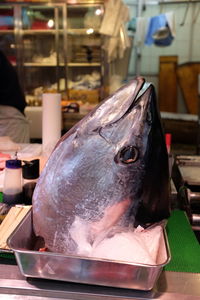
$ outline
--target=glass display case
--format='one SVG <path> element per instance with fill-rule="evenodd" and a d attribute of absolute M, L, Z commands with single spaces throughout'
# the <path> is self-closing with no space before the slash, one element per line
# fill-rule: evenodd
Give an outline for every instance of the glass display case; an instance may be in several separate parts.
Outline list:
<path fill-rule="evenodd" d="M 14 26 L 14 7 L 13 7 L 9 5 L 1 5 L 0 8 L 0 49 L 4 51 L 7 55 L 7 56 L 14 66 L 15 64 L 16 66 L 16 56 L 17 58 L 16 47 L 15 37 Z"/>
<path fill-rule="evenodd" d="M 21 12 L 22 25 L 20 36 L 23 54 L 21 63 L 23 67 L 22 77 L 25 78 L 25 89 L 27 102 L 31 103 L 38 100 L 40 103 L 42 93 L 47 92 L 65 92 L 67 87 L 65 82 L 66 74 L 66 70 L 64 62 L 64 48 L 63 43 L 65 31 L 63 26 L 65 6 L 57 4 L 48 6 L 44 5 L 28 5 L 21 6 Z"/>
<path fill-rule="evenodd" d="M 25 92 L 27 103 L 32 106 L 41 104 L 42 93 L 47 92 L 61 92 L 64 100 L 70 100 L 86 102 L 97 103 L 104 97 L 104 82 L 105 78 L 104 73 L 104 55 L 101 46 L 101 37 L 99 30 L 103 13 L 103 4 L 92 4 L 88 3 L 74 4 L 69 4 L 62 2 L 22 2 L 18 3 L 13 1 L 8 3 L 0 4 L 0 47 L 5 53 L 13 64 L 16 66 L 22 86 Z"/>
<path fill-rule="evenodd" d="M 68 62 L 68 86 L 69 98 L 74 99 L 91 102 L 94 103 L 99 101 L 103 97 L 104 91 L 103 72 L 104 74 L 104 54 L 101 47 L 102 41 L 99 32 L 100 27 L 103 14 L 103 6 L 98 4 L 94 5 L 68 5 L 67 12 L 68 17 L 67 19 L 68 27 L 67 31 L 68 55 L 67 54 Z"/>

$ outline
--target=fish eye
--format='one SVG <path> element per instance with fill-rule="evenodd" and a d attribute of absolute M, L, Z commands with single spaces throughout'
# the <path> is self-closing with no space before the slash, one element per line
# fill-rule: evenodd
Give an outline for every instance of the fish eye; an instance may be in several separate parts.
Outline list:
<path fill-rule="evenodd" d="M 123 148 L 119 151 L 118 156 L 119 161 L 125 164 L 130 164 L 134 162 L 138 159 L 139 154 L 138 149 L 134 146 L 128 146 Z"/>
<path fill-rule="evenodd" d="M 146 120 L 149 125 L 153 124 L 152 123 L 152 116 L 150 112 L 151 111 L 147 111 Z"/>

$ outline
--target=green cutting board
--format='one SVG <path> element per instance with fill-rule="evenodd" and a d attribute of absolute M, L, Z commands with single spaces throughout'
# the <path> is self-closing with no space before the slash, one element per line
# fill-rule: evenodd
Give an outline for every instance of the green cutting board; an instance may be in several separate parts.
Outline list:
<path fill-rule="evenodd" d="M 169 264 L 165 268 L 166 271 L 187 272 L 200 273 L 200 245 L 192 229 L 188 219 L 185 212 L 180 210 L 174 210 L 171 214 L 166 227 L 168 238 L 171 254 L 171 260 Z"/>

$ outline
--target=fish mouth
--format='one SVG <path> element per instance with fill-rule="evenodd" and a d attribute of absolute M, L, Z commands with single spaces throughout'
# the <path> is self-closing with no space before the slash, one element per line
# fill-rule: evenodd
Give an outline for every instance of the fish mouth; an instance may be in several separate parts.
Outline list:
<path fill-rule="evenodd" d="M 148 91 L 151 85 L 152 84 L 148 82 L 144 82 L 140 89 L 137 93 L 135 97 L 129 107 L 124 113 L 122 117 L 115 121 L 117 122 L 121 119 L 126 117 L 126 115 L 130 114 L 134 109 L 137 105 L 140 105 L 140 102 L 143 106 L 143 111 L 146 111 L 147 107 L 149 103 L 147 100 L 149 95 Z M 148 94 L 147 97 L 143 97 L 147 94 Z"/>
<path fill-rule="evenodd" d="M 152 84 L 148 82 L 144 82 L 144 83 L 141 87 L 141 88 L 138 93 L 132 104 L 132 105 L 136 105 L 140 98 L 141 97 L 145 94 L 151 85 Z"/>
<path fill-rule="evenodd" d="M 129 113 L 138 105 L 141 100 L 143 96 L 144 95 L 148 92 L 147 91 L 151 85 L 151 83 L 149 82 L 144 82 L 143 84 L 137 92 L 137 93 L 133 99 L 132 102 L 127 110 L 125 111 L 123 116 L 121 117 L 123 118 Z M 147 101 L 145 101 L 145 109 L 148 104 Z M 119 120 L 118 118 L 117 122 Z"/>
<path fill-rule="evenodd" d="M 107 104 L 110 105 L 112 101 L 112 104 L 111 109 L 107 110 L 103 103 L 102 108 L 103 111 L 104 109 L 104 116 L 100 116 L 102 117 L 101 122 L 101 127 L 103 128 L 108 126 L 113 125 L 118 122 L 122 119 L 126 117 L 126 115 L 130 114 L 134 109 L 141 101 L 142 98 L 143 100 L 144 111 L 145 110 L 148 104 L 148 96 L 146 97 L 142 97 L 147 93 L 148 95 L 148 90 L 151 85 L 151 83 L 144 81 L 146 80 L 142 77 L 137 77 L 136 79 L 132 80 L 129 84 L 124 87 L 122 87 L 114 94 L 108 99 Z"/>
<path fill-rule="evenodd" d="M 122 87 L 113 94 L 98 104 L 94 110 L 89 113 L 72 128 L 60 139 L 55 148 L 70 135 L 76 132 L 77 128 L 83 128 L 80 130 L 86 134 L 91 133 L 89 134 L 98 133 L 103 138 L 109 142 L 103 132 L 110 127 L 114 126 L 116 124 L 133 110 L 134 106 L 138 103 L 141 96 L 145 93 L 148 88 L 150 84 L 146 83 L 143 77 L 138 76 L 134 79 L 128 84 Z"/>
<path fill-rule="evenodd" d="M 147 123 L 151 126 L 152 120 L 151 106 L 150 108 L 152 89 L 152 84 L 148 82 L 145 82 L 143 78 L 139 77 L 131 82 L 128 86 L 125 87 L 124 93 L 126 96 L 122 99 L 116 96 L 114 100 L 118 100 L 118 105 L 112 114 L 112 119 L 106 119 L 105 116 L 103 121 L 97 130 L 100 136 L 105 139 L 109 143 L 114 144 L 120 144 L 129 143 L 133 136 L 142 136 L 145 125 Z M 120 95 L 121 89 L 115 93 Z"/>

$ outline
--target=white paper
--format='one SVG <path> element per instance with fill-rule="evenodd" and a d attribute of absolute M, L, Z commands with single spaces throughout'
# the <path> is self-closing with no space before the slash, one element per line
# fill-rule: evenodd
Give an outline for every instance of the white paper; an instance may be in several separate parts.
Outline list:
<path fill-rule="evenodd" d="M 42 95 L 42 137 L 43 153 L 50 154 L 56 144 L 60 138 L 61 136 L 61 94 L 51 93 L 46 93 Z"/>

